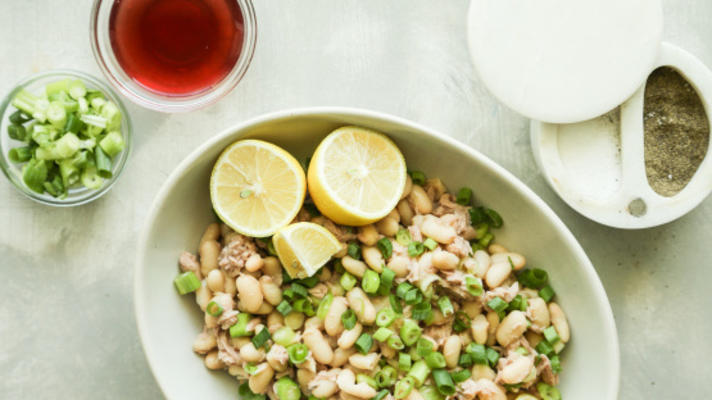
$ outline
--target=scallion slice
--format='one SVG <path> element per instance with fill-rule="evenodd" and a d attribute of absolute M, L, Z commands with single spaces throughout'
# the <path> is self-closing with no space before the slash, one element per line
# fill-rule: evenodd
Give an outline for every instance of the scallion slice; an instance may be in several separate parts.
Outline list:
<path fill-rule="evenodd" d="M 465 187 L 461 187 L 463 188 L 460 188 L 456 197 L 456 201 L 458 204 L 466 206 L 470 205 L 472 196 L 472 189 Z"/>
<path fill-rule="evenodd" d="M 397 232 L 395 237 L 397 242 L 403 246 L 408 246 L 412 240 L 409 231 L 406 229 L 400 228 Z"/>
<path fill-rule="evenodd" d="M 247 330 L 247 325 L 251 318 L 251 315 L 247 313 L 241 313 L 236 316 L 237 321 L 234 325 L 230 327 L 229 332 L 231 337 L 235 338 L 236 337 L 249 336 L 253 333 Z"/>
<path fill-rule="evenodd" d="M 370 334 L 366 333 L 362 333 L 356 341 L 354 345 L 357 350 L 358 351 L 363 354 L 367 354 L 370 350 L 373 344 L 373 339 Z"/>
<path fill-rule="evenodd" d="M 487 306 L 497 313 L 502 312 L 506 310 L 508 306 L 508 303 L 501 298 L 499 297 L 495 297 L 487 302 Z"/>
<path fill-rule="evenodd" d="M 287 300 L 282 300 L 277 306 L 276 308 L 278 312 L 284 316 L 285 316 L 291 312 L 293 308 L 289 303 Z"/>
<path fill-rule="evenodd" d="M 348 330 L 353 329 L 356 324 L 357 320 L 355 313 L 352 309 L 347 309 L 346 311 L 342 313 L 341 317 L 341 321 L 344 327 L 344 328 Z"/>
<path fill-rule="evenodd" d="M 256 335 L 252 338 L 252 342 L 256 348 L 259 348 L 266 344 L 266 342 L 272 337 L 267 329 L 263 327 L 257 335 Z"/>
<path fill-rule="evenodd" d="M 206 309 L 206 313 L 214 317 L 216 317 L 220 316 L 223 312 L 224 311 L 223 307 L 214 301 L 211 301 L 207 304 Z"/>
<path fill-rule="evenodd" d="M 437 369 L 432 371 L 433 379 L 437 388 L 440 393 L 446 396 L 449 396 L 455 393 L 455 385 L 450 374 L 446 370 L 442 369 Z"/>
<path fill-rule="evenodd" d="M 426 239 L 423 243 L 424 247 L 432 251 L 433 250 L 438 246 L 438 243 L 434 240 L 430 238 L 426 238 Z"/>
<path fill-rule="evenodd" d="M 370 294 L 374 294 L 378 291 L 380 284 L 380 278 L 377 272 L 370 269 L 367 269 L 364 273 L 361 284 L 362 288 L 366 293 Z"/>
<path fill-rule="evenodd" d="M 450 298 L 447 296 L 443 296 L 438 299 L 437 303 L 444 317 L 445 316 L 446 317 L 454 313 L 454 307 L 451 302 Z"/>
<path fill-rule="evenodd" d="M 411 257 L 416 257 L 420 255 L 425 251 L 425 247 L 423 243 L 416 241 L 411 241 L 408 245 L 408 255 Z"/>
<path fill-rule="evenodd" d="M 198 289 L 201 285 L 201 281 L 197 277 L 192 271 L 188 271 L 179 275 L 174 281 L 174 283 L 180 295 L 182 295 L 193 292 Z"/>
<path fill-rule="evenodd" d="M 410 319 L 405 319 L 401 327 L 400 332 L 400 336 L 404 344 L 409 346 L 413 344 L 420 338 L 421 332 L 420 328 L 416 322 Z"/>
<path fill-rule="evenodd" d="M 318 306 L 316 314 L 319 319 L 324 320 L 330 308 L 333 301 L 333 294 L 329 292 L 322 299 Z"/>
<path fill-rule="evenodd" d="M 307 346 L 301 343 L 291 344 L 287 349 L 289 359 L 292 364 L 297 365 L 303 363 L 306 359 L 309 353 Z"/>
<path fill-rule="evenodd" d="M 386 260 L 390 258 L 392 254 L 392 244 L 389 238 L 385 237 L 380 239 L 379 239 L 377 243 L 376 242 L 377 247 L 383 256 Z"/>

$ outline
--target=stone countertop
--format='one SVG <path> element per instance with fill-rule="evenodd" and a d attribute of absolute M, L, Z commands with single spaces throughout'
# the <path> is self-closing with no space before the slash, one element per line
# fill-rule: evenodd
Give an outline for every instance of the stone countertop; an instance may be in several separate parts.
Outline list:
<path fill-rule="evenodd" d="M 255 57 L 243 81 L 224 100 L 204 110 L 170 116 L 128 105 L 135 129 L 133 153 L 121 179 L 105 197 L 85 206 L 63 209 L 36 204 L 18 193 L 6 179 L 0 179 L 0 274 L 6 283 L 0 294 L 0 392 L 3 398 L 117 398 L 153 399 L 162 397 L 142 353 L 133 316 L 132 281 L 137 237 L 155 193 L 175 166 L 198 145 L 230 125 L 269 111 L 301 106 L 336 105 L 369 108 L 407 118 L 446 133 L 483 152 L 519 177 L 552 207 L 578 238 L 596 267 L 611 301 L 619 332 L 622 357 L 621 399 L 704 398 L 711 395 L 712 357 L 712 303 L 708 290 L 712 275 L 708 244 L 712 236 L 712 200 L 708 199 L 686 217 L 657 228 L 635 231 L 617 230 L 596 224 L 573 211 L 549 188 L 536 167 L 529 144 L 528 120 L 499 105 L 488 93 L 472 70 L 466 47 L 464 19 L 468 1 L 360 0 L 256 1 L 259 32 Z M 88 42 L 90 0 L 5 0 L 0 18 L 1 53 L 0 92 L 7 93 L 14 83 L 30 73 L 53 68 L 72 68 L 100 75 Z M 705 0 L 665 0 L 665 39 L 684 47 L 712 67 L 711 24 L 712 2 Z"/>

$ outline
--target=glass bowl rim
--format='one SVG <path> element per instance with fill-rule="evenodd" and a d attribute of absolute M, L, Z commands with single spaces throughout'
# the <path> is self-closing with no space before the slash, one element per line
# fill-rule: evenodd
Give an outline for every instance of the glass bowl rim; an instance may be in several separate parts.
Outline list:
<path fill-rule="evenodd" d="M 101 188 L 94 190 L 89 190 L 75 197 L 69 197 L 65 199 L 58 199 L 35 192 L 28 188 L 22 180 L 17 178 L 10 170 L 11 166 L 5 155 L 5 151 L 10 149 L 4 149 L 0 140 L 0 143 L 0 169 L 16 189 L 32 200 L 45 205 L 60 207 L 68 207 L 82 205 L 97 199 L 109 191 L 120 177 L 124 169 L 131 152 L 133 128 L 129 114 L 119 95 L 108 85 L 96 77 L 87 73 L 72 69 L 63 68 L 43 71 L 30 75 L 18 81 L 3 99 L 0 105 L 0 119 L 4 116 L 11 104 L 12 99 L 18 91 L 44 79 L 55 77 L 72 77 L 79 78 L 90 85 L 97 88 L 114 101 L 122 114 L 122 123 L 121 132 L 125 143 L 125 147 L 116 159 L 117 164 L 114 168 L 114 175 L 105 181 Z M 0 135 L 5 135 L 4 130 L 8 123 L 5 119 L 0 124 Z"/>
<path fill-rule="evenodd" d="M 104 41 L 98 30 L 102 25 L 99 20 L 99 15 L 102 7 L 116 0 L 94 0 L 90 14 L 90 28 L 89 36 L 94 57 L 102 72 L 111 85 L 127 98 L 136 104 L 152 110 L 167 113 L 192 111 L 206 107 L 218 101 L 232 91 L 242 79 L 249 68 L 254 54 L 257 38 L 257 22 L 254 7 L 252 0 L 234 0 L 240 9 L 243 18 L 244 28 L 243 45 L 241 53 L 228 74 L 212 86 L 201 92 L 184 96 L 168 96 L 147 89 L 122 75 L 124 69 L 113 60 L 113 51 L 110 44 L 102 46 Z M 108 47 L 108 51 L 103 51 L 102 47 Z"/>

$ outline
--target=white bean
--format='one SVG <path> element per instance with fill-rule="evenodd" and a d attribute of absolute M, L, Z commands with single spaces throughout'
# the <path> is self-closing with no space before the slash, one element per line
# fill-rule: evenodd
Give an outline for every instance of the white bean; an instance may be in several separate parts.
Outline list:
<path fill-rule="evenodd" d="M 500 323 L 499 316 L 495 311 L 489 311 L 486 315 L 487 320 L 489 324 L 488 333 L 487 345 L 491 346 L 495 344 L 496 340 L 495 334 Z"/>
<path fill-rule="evenodd" d="M 362 399 L 370 399 L 376 395 L 376 390 L 367 384 L 365 383 L 355 384 L 355 375 L 350 369 L 346 368 L 347 369 L 342 369 L 337 378 L 337 386 L 344 392 Z"/>
<path fill-rule="evenodd" d="M 386 359 L 391 359 L 396 356 L 397 351 L 383 342 L 382 341 L 379 345 L 380 352 L 382 356 Z"/>
<path fill-rule="evenodd" d="M 334 367 L 340 367 L 344 365 L 348 362 L 349 357 L 357 351 L 354 347 L 348 349 L 344 349 L 339 347 L 334 350 L 334 357 L 330 365 Z"/>
<path fill-rule="evenodd" d="M 220 227 L 218 223 L 210 223 L 207 227 L 202 236 L 200 240 L 199 247 L 205 242 L 211 240 L 217 241 L 219 238 L 221 233 L 220 231 Z"/>
<path fill-rule="evenodd" d="M 433 206 L 431 200 L 425 191 L 422 186 L 417 185 L 413 185 L 410 193 L 407 199 L 409 204 L 415 213 L 424 215 L 429 214 L 432 210 Z"/>
<path fill-rule="evenodd" d="M 206 281 L 207 285 L 210 290 L 214 292 L 222 292 L 224 289 L 224 281 L 223 272 L 219 269 L 214 269 L 207 274 Z"/>
<path fill-rule="evenodd" d="M 453 227 L 444 223 L 439 219 L 431 215 L 426 215 L 421 228 L 423 235 L 431 238 L 439 243 L 445 244 L 449 244 L 453 242 L 457 236 L 457 233 Z"/>
<path fill-rule="evenodd" d="M 254 375 L 250 377 L 248 381 L 248 385 L 251 391 L 256 394 L 262 394 L 266 393 L 270 383 L 274 375 L 274 371 L 271 366 L 267 363 L 263 363 L 257 366 L 257 371 Z"/>
<path fill-rule="evenodd" d="M 433 253 L 432 258 L 432 263 L 434 267 L 441 270 L 450 271 L 455 270 L 458 265 L 460 260 L 459 257 L 452 253 L 440 249 L 436 249 Z"/>
<path fill-rule="evenodd" d="M 396 207 L 401 219 L 402 223 L 406 226 L 411 225 L 413 216 L 413 212 L 407 200 L 401 200 Z"/>
<path fill-rule="evenodd" d="M 319 330 L 312 328 L 306 328 L 303 333 L 303 340 L 307 347 L 311 350 L 314 360 L 322 364 L 329 364 L 332 362 L 334 355 L 333 351 Z"/>
<path fill-rule="evenodd" d="M 308 388 L 308 384 L 315 378 L 316 373 L 304 368 L 299 368 L 297 371 L 297 380 L 303 392 L 307 392 Z"/>
<path fill-rule="evenodd" d="M 459 336 L 453 335 L 446 339 L 443 345 L 443 354 L 448 368 L 455 368 L 458 364 L 459 359 L 462 347 L 462 344 Z"/>
<path fill-rule="evenodd" d="M 371 246 L 375 245 L 379 238 L 379 234 L 374 225 L 370 224 L 364 226 L 358 227 L 357 239 L 367 246 Z"/>
<path fill-rule="evenodd" d="M 196 290 L 195 294 L 196 302 L 199 306 L 202 311 L 205 311 L 208 303 L 209 303 L 212 297 L 212 293 L 208 287 L 205 281 L 203 281 L 200 287 Z"/>
<path fill-rule="evenodd" d="M 400 199 L 402 200 L 406 198 L 410 193 L 412 189 L 413 183 L 411 177 L 408 175 L 406 178 L 406 183 L 404 187 L 403 193 L 401 195 Z"/>
<path fill-rule="evenodd" d="M 494 244 L 490 244 L 487 248 L 487 251 L 491 254 L 505 253 L 509 251 L 508 250 L 507 248 L 500 244 L 492 243 Z"/>
<path fill-rule="evenodd" d="M 496 338 L 498 343 L 503 346 L 507 346 L 520 337 L 528 328 L 525 313 L 517 310 L 511 312 L 502 320 L 497 329 L 496 334 Z"/>
<path fill-rule="evenodd" d="M 389 269 L 393 270 L 398 277 L 405 277 L 408 273 L 409 258 L 405 256 L 393 255 L 387 264 Z"/>
<path fill-rule="evenodd" d="M 462 304 L 462 311 L 466 313 L 470 319 L 474 318 L 482 312 L 482 304 L 478 301 L 468 301 Z"/>
<path fill-rule="evenodd" d="M 404 400 L 425 400 L 425 398 L 423 396 L 417 389 L 413 388 L 408 395 L 408 396 L 405 397 Z"/>
<path fill-rule="evenodd" d="M 531 347 L 535 347 L 543 340 L 543 336 L 537 333 L 530 330 L 527 330 L 524 335 L 527 341 Z"/>
<path fill-rule="evenodd" d="M 312 328 L 315 329 L 320 330 L 324 328 L 322 320 L 316 316 L 314 316 L 305 320 L 304 327 L 306 329 Z"/>
<path fill-rule="evenodd" d="M 251 362 L 259 362 L 263 360 L 265 356 L 265 352 L 261 349 L 257 349 L 252 342 L 249 342 L 240 347 L 240 356 L 244 361 Z"/>
<path fill-rule="evenodd" d="M 284 317 L 285 325 L 295 331 L 301 328 L 304 322 L 305 317 L 303 313 L 292 311 Z"/>
<path fill-rule="evenodd" d="M 228 276 L 225 271 L 222 270 L 220 271 L 223 277 L 223 291 L 233 297 L 235 297 L 237 292 L 236 284 L 236 280 Z"/>
<path fill-rule="evenodd" d="M 209 272 L 213 270 L 218 268 L 218 258 L 220 251 L 220 245 L 217 241 L 213 240 L 209 240 L 203 243 L 202 243 L 199 249 L 201 269 L 202 276 L 207 276 Z"/>
<path fill-rule="evenodd" d="M 205 313 L 204 318 L 204 320 L 205 328 L 211 329 L 209 328 L 216 328 L 218 325 L 218 317 L 215 317 Z"/>
<path fill-rule="evenodd" d="M 474 340 L 477 344 L 486 344 L 488 337 L 489 322 L 484 314 L 479 314 L 472 320 L 471 325 L 471 333 Z"/>
<path fill-rule="evenodd" d="M 371 325 L 375 321 L 376 313 L 375 308 L 368 297 L 361 288 L 355 287 L 348 292 L 346 297 L 350 308 L 353 309 L 360 322 L 365 325 Z"/>
<path fill-rule="evenodd" d="M 501 378 L 503 383 L 508 384 L 516 384 L 522 382 L 529 374 L 534 365 L 533 362 L 533 358 L 522 356 L 516 358 L 510 363 L 504 366 L 501 371 Z"/>
<path fill-rule="evenodd" d="M 363 262 L 355 259 L 349 256 L 344 256 L 341 260 L 343 266 L 346 271 L 355 276 L 361 278 L 367 269 L 367 265 Z"/>
<path fill-rule="evenodd" d="M 280 372 L 286 370 L 287 366 L 288 354 L 286 348 L 278 344 L 273 344 L 270 349 L 266 355 L 266 360 L 271 367 L 276 371 Z"/>
<path fill-rule="evenodd" d="M 198 335 L 194 341 L 193 346 L 193 351 L 199 354 L 206 354 L 217 346 L 216 338 L 212 335 L 207 332 L 203 332 Z"/>
<path fill-rule="evenodd" d="M 236 284 L 238 292 L 238 296 L 239 300 L 242 304 L 247 312 L 254 313 L 259 310 L 263 302 L 263 295 L 258 280 L 251 275 L 243 274 L 236 279 Z"/>
<path fill-rule="evenodd" d="M 337 343 L 340 348 L 347 349 L 352 347 L 358 338 L 362 334 L 363 327 L 360 323 L 356 323 L 356 324 L 352 329 L 343 331 L 340 336 Z"/>
<path fill-rule="evenodd" d="M 504 388 L 496 384 L 492 380 L 484 379 L 479 380 L 474 383 L 480 388 L 481 393 L 487 393 L 488 395 L 487 400 L 507 400 L 506 392 Z"/>
<path fill-rule="evenodd" d="M 373 371 L 377 365 L 380 358 L 380 355 L 376 353 L 370 353 L 365 355 L 358 353 L 349 356 L 349 364 L 358 369 Z"/>
<path fill-rule="evenodd" d="M 472 368 L 471 375 L 471 379 L 476 381 L 482 379 L 486 379 L 492 381 L 496 378 L 496 373 L 486 364 L 475 364 Z"/>
<path fill-rule="evenodd" d="M 254 272 L 260 270 L 264 265 L 264 261 L 259 254 L 255 253 L 250 256 L 245 262 L 245 269 L 249 272 Z"/>
<path fill-rule="evenodd" d="M 382 271 L 382 267 L 385 263 L 382 255 L 380 251 L 376 247 L 372 246 L 364 246 L 362 249 L 362 255 L 364 260 L 369 267 L 375 271 L 380 273 Z"/>
<path fill-rule="evenodd" d="M 518 253 L 510 252 L 503 252 L 501 253 L 497 253 L 491 256 L 492 263 L 496 263 L 505 262 L 509 263 L 511 261 L 511 265 L 513 265 L 515 270 L 521 270 L 526 264 L 526 260 L 524 256 Z"/>
<path fill-rule="evenodd" d="M 217 350 L 213 350 L 206 355 L 204 359 L 204 363 L 207 368 L 212 370 L 216 370 L 224 368 L 225 364 L 219 359 Z"/>
<path fill-rule="evenodd" d="M 535 298 L 528 299 L 528 307 L 527 312 L 533 324 L 541 329 L 548 327 L 550 323 L 550 314 L 546 303 L 542 298 L 537 297 Z"/>
<path fill-rule="evenodd" d="M 271 277 L 267 275 L 263 275 L 259 280 L 262 292 L 265 300 L 274 306 L 276 306 L 283 300 L 282 292 L 279 286 L 275 283 Z"/>
<path fill-rule="evenodd" d="M 341 319 L 341 315 L 348 309 L 347 303 L 345 298 L 341 296 L 338 296 L 333 298 L 331 305 L 324 320 L 324 326 L 326 333 L 330 336 L 338 336 L 344 329 Z"/>
<path fill-rule="evenodd" d="M 511 272 L 511 265 L 505 261 L 506 262 L 493 263 L 490 267 L 486 274 L 485 279 L 487 286 L 491 289 L 495 288 L 501 285 L 509 276 Z"/>
<path fill-rule="evenodd" d="M 549 304 L 549 311 L 552 324 L 556 330 L 560 338 L 563 343 L 567 343 L 570 338 L 570 332 L 568 323 L 564 312 L 561 308 L 557 303 L 553 302 Z"/>
<path fill-rule="evenodd" d="M 390 217 L 386 217 L 376 223 L 376 227 L 379 233 L 384 236 L 389 237 L 394 237 L 398 231 L 399 227 L 398 221 Z"/>
<path fill-rule="evenodd" d="M 475 259 L 476 263 L 472 271 L 471 272 L 476 276 L 480 278 L 484 278 L 491 265 L 491 258 L 487 252 L 483 250 L 478 250 L 474 253 L 473 258 Z"/>
<path fill-rule="evenodd" d="M 271 334 L 280 328 L 284 326 L 284 318 L 282 314 L 276 311 L 274 311 L 267 316 L 267 324 L 268 330 Z"/>
<path fill-rule="evenodd" d="M 318 398 L 322 398 L 326 399 L 333 395 L 338 391 L 338 387 L 336 383 L 332 381 L 328 380 L 320 380 L 315 382 L 311 388 L 311 394 Z"/>
<path fill-rule="evenodd" d="M 266 302 L 263 301 L 259 308 L 254 313 L 254 314 L 259 315 L 267 315 L 271 313 L 274 309 L 274 307 L 270 303 Z"/>
<path fill-rule="evenodd" d="M 282 270 L 281 265 L 279 261 L 276 257 L 272 256 L 268 256 L 263 259 L 263 272 L 267 275 L 271 276 L 278 284 L 281 284 L 282 278 Z M 278 275 L 279 281 L 277 278 Z"/>

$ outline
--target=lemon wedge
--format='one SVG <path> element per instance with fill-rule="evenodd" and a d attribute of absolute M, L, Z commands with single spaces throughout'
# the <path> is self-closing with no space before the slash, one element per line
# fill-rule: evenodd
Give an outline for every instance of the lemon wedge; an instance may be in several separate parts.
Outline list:
<path fill-rule="evenodd" d="M 265 237 L 270 236 L 293 220 L 302 206 L 306 191 L 306 182 L 304 170 L 296 159 L 280 147 L 264 141 L 256 140 L 240 140 L 228 146 L 219 157 L 213 168 L 210 180 L 210 194 L 213 207 L 220 219 L 237 232 L 250 237 Z"/>
<path fill-rule="evenodd" d="M 320 225 L 309 222 L 299 222 L 287 226 L 279 230 L 272 238 L 275 250 L 284 268 L 293 279 L 301 279 L 309 277 L 315 273 L 336 253 L 341 249 L 342 245 L 331 232 Z"/>
<path fill-rule="evenodd" d="M 309 193 L 320 212 L 338 224 L 356 226 L 365 225 L 382 219 L 396 206 L 403 191 L 406 181 L 406 164 L 403 156 L 397 146 L 386 135 L 364 128 L 348 126 L 337 129 L 328 135 L 318 146 L 311 161 L 308 171 Z"/>

